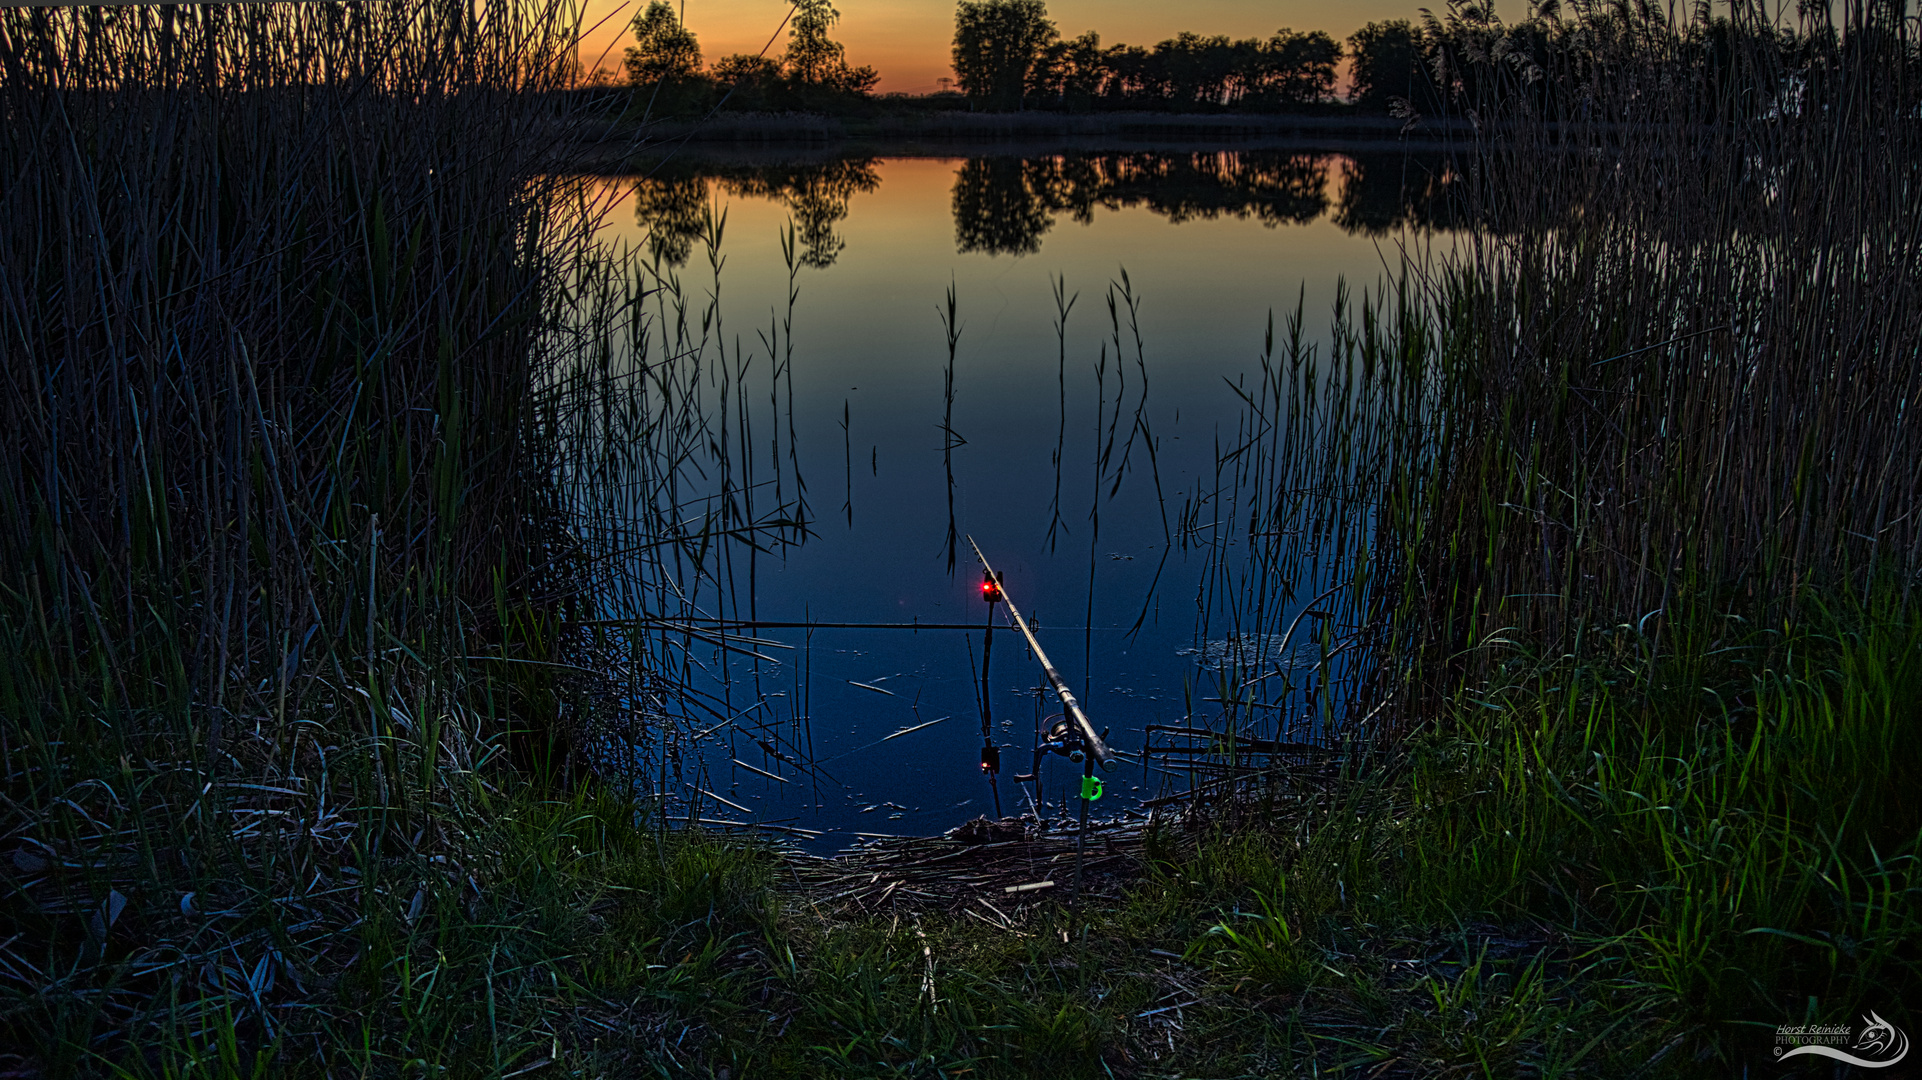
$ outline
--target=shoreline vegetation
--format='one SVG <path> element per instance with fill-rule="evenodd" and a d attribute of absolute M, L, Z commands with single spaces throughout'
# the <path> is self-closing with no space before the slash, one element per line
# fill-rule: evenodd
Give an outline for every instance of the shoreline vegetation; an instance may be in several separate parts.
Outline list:
<path fill-rule="evenodd" d="M 1265 640 L 1307 617 L 1316 663 L 1304 682 L 1257 654 L 1226 665 L 1181 797 L 1087 837 L 1096 872 L 1078 908 L 1036 885 L 1063 864 L 1060 835 L 880 842 L 835 862 L 703 827 L 669 798 L 692 728 L 716 722 L 691 687 L 693 597 L 731 578 L 730 555 L 799 541 L 812 518 L 778 404 L 793 310 L 744 352 L 714 294 L 594 246 L 596 184 L 551 173 L 610 118 L 574 113 L 570 8 L 495 4 L 480 17 L 422 0 L 0 11 L 0 439 L 0 1070 L 19 1077 L 960 1077 L 1829 1075 L 1807 1059 L 1779 1062 L 1777 1028 L 1883 1018 L 1915 1037 L 1922 990 L 1922 442 L 1912 431 L 1922 388 L 1922 54 L 1899 4 L 1781 28 L 1758 8 L 1669 18 L 1646 7 L 1536 4 L 1520 24 L 1456 4 L 1413 38 L 1452 115 L 1477 117 L 1456 199 L 1461 243 L 1337 304 L 1320 346 L 1299 309 L 1272 326 L 1215 487 L 1183 502 L 1179 534 L 1207 563 L 1210 612 Z M 808 0 L 787 63 L 844 97 L 873 84 L 827 37 L 834 9 Z M 685 65 L 693 40 L 657 14 L 652 61 Z M 722 230 L 712 215 L 688 243 L 720 274 Z M 771 413 L 746 454 L 747 378 Z M 994 65 L 974 96 L 1004 101 L 1019 87 Z"/>

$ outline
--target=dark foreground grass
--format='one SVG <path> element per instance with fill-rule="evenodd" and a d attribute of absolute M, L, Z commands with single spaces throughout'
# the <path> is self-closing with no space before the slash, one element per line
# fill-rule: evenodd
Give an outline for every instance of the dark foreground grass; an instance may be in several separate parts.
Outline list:
<path fill-rule="evenodd" d="M 1170 820 L 1153 829 L 1131 885 L 1076 912 L 1056 905 L 1023 909 L 1005 930 L 961 913 L 893 906 L 848 919 L 793 886 L 779 850 L 729 837 L 653 830 L 618 798 L 481 794 L 470 831 L 402 876 L 367 859 L 338 886 L 360 909 L 335 968 L 265 1013 L 207 1011 L 153 1028 L 138 1053 L 72 1059 L 77 1071 L 129 1076 L 1316 1076 L 1606 1076 L 1799 1075 L 1772 1062 L 1773 1025 L 1876 1012 L 1906 1027 L 1922 974 L 1914 823 L 1887 817 L 1916 800 L 1877 792 L 1915 773 L 1905 741 L 1922 681 L 1922 611 L 1856 607 L 1808 613 L 1797 627 L 1732 629 L 1723 641 L 1646 669 L 1629 629 L 1599 635 L 1581 656 L 1509 657 L 1505 687 L 1463 705 L 1446 736 L 1415 736 L 1406 753 L 1317 804 L 1234 829 Z M 178 906 L 211 927 L 236 915 L 199 896 Z M 247 970 L 249 936 L 233 933 L 237 979 L 262 978 Z"/>

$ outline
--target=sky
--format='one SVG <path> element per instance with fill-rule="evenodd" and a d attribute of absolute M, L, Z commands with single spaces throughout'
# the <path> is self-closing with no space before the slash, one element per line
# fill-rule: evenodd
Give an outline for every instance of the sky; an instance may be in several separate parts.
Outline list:
<path fill-rule="evenodd" d="M 1051 0 L 1048 13 L 1065 38 L 1096 29 L 1104 44 L 1151 45 L 1185 30 L 1240 38 L 1267 36 L 1284 27 L 1302 31 L 1321 29 L 1342 40 L 1369 21 L 1415 17 L 1420 6 L 1441 7 L 1439 0 L 1344 0 L 1338 3 L 1303 0 Z M 938 89 L 937 80 L 952 76 L 948 58 L 955 6 L 953 0 L 835 0 L 842 17 L 834 35 L 845 45 L 849 63 L 872 66 L 880 73 L 880 92 L 928 93 Z M 685 25 L 696 34 L 706 62 L 735 53 L 780 55 L 787 36 L 775 34 L 788 10 L 787 0 L 683 0 Z M 603 66 L 619 70 L 621 50 L 631 39 L 624 28 L 642 1 L 587 0 L 588 25 L 601 24 L 588 34 L 582 57 L 590 69 L 604 49 Z M 1497 4 L 1504 15 L 1519 14 L 1521 1 Z"/>

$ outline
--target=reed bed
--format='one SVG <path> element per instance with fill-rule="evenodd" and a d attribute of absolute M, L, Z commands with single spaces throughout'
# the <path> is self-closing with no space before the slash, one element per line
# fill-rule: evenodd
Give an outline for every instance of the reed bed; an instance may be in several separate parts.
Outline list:
<path fill-rule="evenodd" d="M 568 592 L 569 554 L 544 472 L 534 381 L 567 262 L 584 237 L 579 192 L 536 180 L 540 153 L 562 133 L 531 92 L 556 84 L 566 36 L 551 9 L 499 7 L 469 18 L 443 6 L 403 4 L 11 9 L 0 20 L 5 66 L 4 300 L 4 651 L 6 897 L 5 1030 L 30 1071 L 173 1070 L 166 1051 L 240 1058 L 352 1016 L 303 1016 L 317 986 L 409 963 L 406 928 L 479 879 L 464 833 L 486 799 L 472 778 L 500 753 L 551 757 L 550 679 L 484 671 L 507 660 L 535 674 L 549 657 L 541 636 Z"/>
<path fill-rule="evenodd" d="M 1574 649 L 1583 635 L 1631 624 L 1657 652 L 1664 636 L 1731 617 L 1779 625 L 1811 594 L 1892 587 L 1906 601 L 1917 575 L 1915 505 L 1922 468 L 1907 432 L 1918 367 L 1914 118 L 1913 49 L 1866 22 L 1836 32 L 1853 45 L 1826 67 L 1785 69 L 1781 51 L 1759 45 L 1744 57 L 1750 87 L 1784 87 L 1779 100 L 1748 91 L 1733 123 L 1703 123 L 1714 86 L 1687 84 L 1686 43 L 1712 27 L 1656 21 L 1595 60 L 1599 71 L 1540 75 L 1575 84 L 1590 96 L 1578 119 L 1555 114 L 1509 86 L 1486 90 L 1478 104 L 1500 134 L 1464 150 L 1469 230 L 1455 242 L 1405 252 L 1400 281 L 1359 300 L 1338 299 L 1325 357 L 1304 336 L 1300 311 L 1269 341 L 1242 437 L 1223 459 L 1239 515 L 1262 550 L 1257 588 L 1223 589 L 1263 601 L 1305 591 L 1304 581 L 1352 584 L 1323 603 L 1333 636 L 1373 635 L 1346 709 L 1363 717 L 1394 696 L 1374 722 L 1390 730 L 1420 724 L 1419 709 L 1498 669 L 1510 638 L 1550 654 Z M 1656 76 L 1678 83 L 1664 96 L 1639 91 Z"/>
<path fill-rule="evenodd" d="M 559 1029 L 545 996 L 565 955 L 543 944 L 540 916 L 567 904 L 564 837 L 637 821 L 629 792 L 598 803 L 590 777 L 694 713 L 675 680 L 696 633 L 629 634 L 595 616 L 683 611 L 732 571 L 724 541 L 798 516 L 792 465 L 756 480 L 738 371 L 690 326 L 676 288 L 594 238 L 615 190 L 554 171 L 597 120 L 567 109 L 578 9 L 562 3 L 394 3 L 16 8 L 0 13 L 0 338 L 0 438 L 0 746 L 5 762 L 0 1065 L 32 1075 L 256 1075 L 268 1072 L 501 1075 L 550 1055 Z M 721 462 L 719 489 L 676 483 Z"/>
<path fill-rule="evenodd" d="M 1812 598 L 1912 594 L 1917 573 L 1916 503 L 1922 468 L 1908 432 L 1922 326 L 1917 307 L 1913 46 L 1862 11 L 1847 26 L 1805 25 L 1800 42 L 1833 52 L 1813 65 L 1742 8 L 1739 94 L 1685 58 L 1726 24 L 1583 10 L 1580 25 L 1597 38 L 1581 70 L 1557 71 L 1519 51 L 1538 22 L 1508 31 L 1483 12 L 1449 16 L 1481 34 L 1483 70 L 1458 104 L 1478 113 L 1486 137 L 1455 150 L 1461 233 L 1403 240 L 1397 277 L 1369 292 L 1338 294 L 1325 342 L 1316 340 L 1300 307 L 1269 330 L 1257 373 L 1240 387 L 1246 419 L 1218 456 L 1217 477 L 1183 496 L 1178 533 L 1213 559 L 1197 632 L 1225 643 L 1217 688 L 1227 716 L 1262 709 L 1276 731 L 1331 741 L 1418 731 L 1438 704 L 1502 674 L 1517 654 L 1558 657 L 1627 627 L 1651 659 L 1681 639 L 1712 647 L 1727 628 L 1789 625 Z M 1563 92 L 1521 92 L 1545 81 Z M 1579 90 L 1579 107 L 1553 104 Z"/>
<path fill-rule="evenodd" d="M 1372 792 L 1345 887 L 1386 900 L 1377 917 L 1399 926 L 1474 918 L 1567 928 L 1630 997 L 1614 1007 L 1664 1032 L 1647 1069 L 1767 1067 L 1770 1025 L 1908 1012 L 1922 969 L 1910 944 L 1922 819 L 1898 777 L 1916 766 L 1910 676 L 1922 469 L 1910 431 L 1920 352 L 1915 45 L 1869 9 L 1786 36 L 1740 4 L 1733 24 L 1580 7 L 1589 45 L 1579 70 L 1528 43 L 1547 23 L 1507 29 L 1484 13 L 1451 7 L 1447 24 L 1479 47 L 1447 55 L 1484 137 L 1458 149 L 1465 233 L 1407 242 L 1395 281 L 1337 302 L 1326 341 L 1313 340 L 1300 307 L 1270 334 L 1259 371 L 1242 387 L 1247 419 L 1218 456 L 1217 478 L 1186 495 L 1178 532 L 1211 558 L 1197 633 L 1219 645 L 1189 722 L 1205 730 L 1186 755 L 1233 768 L 1253 747 L 1311 741 L 1339 751 L 1350 791 Z M 1260 893 L 1266 938 L 1236 949 L 1244 960 L 1330 948 L 1355 922 L 1324 920 L 1280 885 Z M 1717 33 L 1734 43 L 1733 76 L 1687 60 Z M 1248 812 L 1279 784 L 1252 770 L 1227 801 Z"/>

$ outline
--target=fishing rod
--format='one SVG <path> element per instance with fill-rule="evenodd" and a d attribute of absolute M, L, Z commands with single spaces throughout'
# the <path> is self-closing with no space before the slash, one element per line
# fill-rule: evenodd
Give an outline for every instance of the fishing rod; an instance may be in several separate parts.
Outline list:
<path fill-rule="evenodd" d="M 1036 748 L 1036 769 L 1028 777 L 1039 791 L 1039 760 L 1046 751 L 1060 753 L 1083 765 L 1077 837 L 1075 878 L 1073 898 L 1079 900 L 1089 804 L 1103 796 L 1104 783 L 1095 773 L 1097 762 L 1104 770 L 1112 767 L 1115 757 L 1102 734 L 1098 734 L 1064 680 L 1048 658 L 1030 627 L 1002 587 L 1002 576 L 992 568 L 976 542 L 969 536 L 968 541 L 984 571 L 984 595 L 991 587 L 999 603 L 1005 603 L 1009 617 L 1021 632 L 1063 707 L 1066 719 L 1050 729 L 1048 743 Z"/>
<path fill-rule="evenodd" d="M 1002 603 L 1006 603 L 1008 615 L 1026 639 L 1027 643 L 1041 665 L 1044 674 L 1078 732 L 1079 737 L 1092 757 L 1104 769 L 1111 768 L 1115 759 L 1114 753 L 1096 731 L 1066 683 L 1043 651 L 1031 628 L 1002 588 L 997 584 L 996 590 Z M 975 542 L 969 536 L 969 541 L 984 569 L 999 582 L 1002 576 L 991 568 Z"/>

